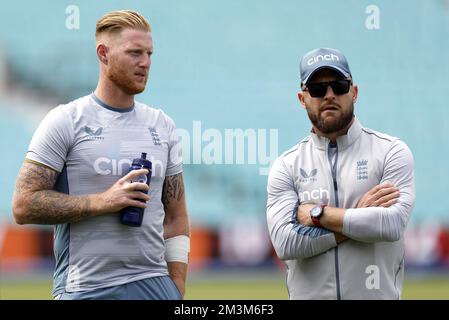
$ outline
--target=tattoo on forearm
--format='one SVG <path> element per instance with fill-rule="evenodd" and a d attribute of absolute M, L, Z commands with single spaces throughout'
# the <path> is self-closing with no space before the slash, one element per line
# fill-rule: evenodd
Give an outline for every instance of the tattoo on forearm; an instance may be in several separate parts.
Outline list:
<path fill-rule="evenodd" d="M 167 177 L 165 179 L 162 192 L 162 201 L 165 209 L 168 205 L 174 201 L 180 201 L 184 194 L 184 186 L 182 173 L 180 173 L 175 175 Z"/>
<path fill-rule="evenodd" d="M 70 196 L 53 191 L 47 190 L 49 191 L 41 191 L 34 193 L 30 202 L 30 210 L 29 217 L 34 223 L 45 224 L 50 224 L 71 223 L 76 222 L 88 216 L 89 214 L 90 201 L 88 197 L 84 196 Z"/>
<path fill-rule="evenodd" d="M 59 174 L 53 170 L 35 164 L 25 163 L 18 177 L 15 192 L 21 197 L 28 197 L 27 202 L 27 220 L 29 223 L 44 224 L 49 224 L 70 223 L 78 221 L 89 215 L 90 205 L 90 200 L 88 196 L 72 196 L 57 192 L 52 190 Z"/>

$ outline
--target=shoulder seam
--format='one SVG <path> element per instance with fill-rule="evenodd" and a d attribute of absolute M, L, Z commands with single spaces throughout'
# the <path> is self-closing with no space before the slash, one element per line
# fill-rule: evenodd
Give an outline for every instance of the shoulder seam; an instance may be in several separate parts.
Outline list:
<path fill-rule="evenodd" d="M 281 155 L 281 157 L 284 157 L 293 152 L 297 151 L 298 147 L 297 149 L 297 146 L 296 146 L 292 148 Z"/>
<path fill-rule="evenodd" d="M 363 131 L 368 134 L 373 135 L 378 138 L 384 140 L 391 142 L 392 142 L 398 138 L 394 139 L 395 138 L 391 139 L 384 137 L 379 136 L 378 134 L 372 131 L 369 131 L 364 128 L 362 128 L 362 132 Z"/>
<path fill-rule="evenodd" d="M 281 157 L 284 157 L 288 155 L 293 152 L 298 150 L 299 145 L 307 142 L 310 140 L 310 136 L 308 136 L 308 137 L 302 140 L 293 147 L 286 151 L 282 154 L 281 153 Z"/>
<path fill-rule="evenodd" d="M 311 138 L 310 134 L 309 136 L 308 136 L 299 142 L 298 145 L 304 143 L 308 142 Z"/>

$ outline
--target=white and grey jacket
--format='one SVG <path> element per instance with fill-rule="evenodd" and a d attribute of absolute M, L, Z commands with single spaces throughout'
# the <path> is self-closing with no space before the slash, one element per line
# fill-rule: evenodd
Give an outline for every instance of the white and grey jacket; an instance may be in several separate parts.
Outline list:
<path fill-rule="evenodd" d="M 404 245 L 403 234 L 413 208 L 415 196 L 413 156 L 406 144 L 396 138 L 365 128 L 355 119 L 347 134 L 338 138 L 336 145 L 331 145 L 329 140 L 313 133 L 294 147 L 282 154 L 273 164 L 268 179 L 267 221 L 272 243 L 279 258 L 285 261 L 287 272 L 287 285 L 290 299 L 400 299 L 404 274 Z M 319 203 L 347 209 L 344 216 L 342 233 L 351 239 L 337 244 L 333 233 L 323 228 L 300 225 L 296 218 L 296 212 L 300 203 Z M 401 192 L 397 203 L 388 208 L 374 207 L 355 209 L 359 199 L 374 186 L 385 181 L 391 181 Z"/>

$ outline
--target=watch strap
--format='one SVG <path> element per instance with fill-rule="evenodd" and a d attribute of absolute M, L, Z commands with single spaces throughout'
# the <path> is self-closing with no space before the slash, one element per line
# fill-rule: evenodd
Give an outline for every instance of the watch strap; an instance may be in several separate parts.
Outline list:
<path fill-rule="evenodd" d="M 322 227 L 320 222 L 320 218 L 323 214 L 324 212 L 324 208 L 328 205 L 320 205 L 321 211 L 321 213 L 319 217 L 311 217 L 312 222 L 315 226 L 320 227 Z"/>
<path fill-rule="evenodd" d="M 320 221 L 319 218 L 313 217 L 311 217 L 312 223 L 315 225 L 313 226 L 321 227 Z"/>

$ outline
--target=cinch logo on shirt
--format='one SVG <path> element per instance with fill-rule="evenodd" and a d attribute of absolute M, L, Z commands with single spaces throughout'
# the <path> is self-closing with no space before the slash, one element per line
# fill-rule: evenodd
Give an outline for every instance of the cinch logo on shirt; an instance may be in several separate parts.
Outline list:
<path fill-rule="evenodd" d="M 338 61 L 340 60 L 338 56 L 333 54 L 326 54 L 324 55 L 318 55 L 307 60 L 307 63 L 309 66 L 320 61 L 325 61 L 323 60 L 330 61 L 334 61 L 334 60 Z"/>
<path fill-rule="evenodd" d="M 105 175 L 122 176 L 128 173 L 130 168 L 132 164 L 132 160 L 124 158 L 120 159 L 113 159 L 105 157 L 99 157 L 94 161 L 93 166 L 94 169 L 97 174 L 105 176 Z M 148 160 L 152 161 L 152 176 L 160 177 L 165 175 L 165 166 L 163 161 L 156 159 L 151 156 Z"/>
<path fill-rule="evenodd" d="M 110 159 L 106 157 L 101 157 L 96 159 L 93 166 L 96 173 L 103 175 L 108 175 L 121 176 L 127 173 L 129 169 L 132 164 L 132 160 L 126 159 L 122 159 L 118 160 L 114 159 Z"/>
<path fill-rule="evenodd" d="M 100 136 L 102 132 L 103 128 L 104 127 L 100 127 L 95 130 L 85 125 L 84 130 L 88 135 L 88 140 L 103 140 L 104 138 L 104 136 Z"/>
<path fill-rule="evenodd" d="M 330 198 L 330 193 L 327 189 L 320 187 L 321 188 L 310 190 L 306 190 L 298 192 L 298 195 L 301 203 L 308 203 L 312 202 L 319 203 L 328 203 Z"/>

